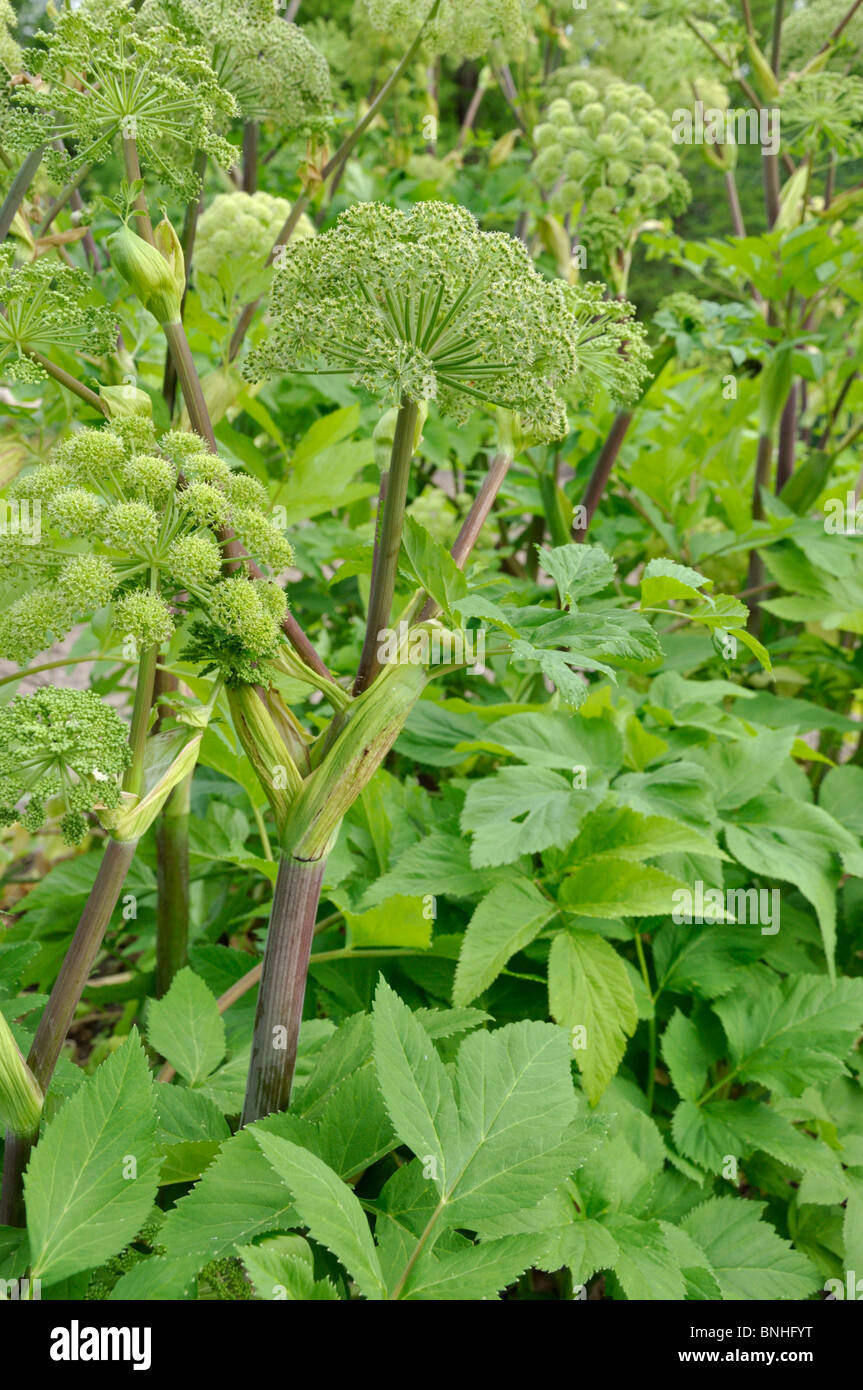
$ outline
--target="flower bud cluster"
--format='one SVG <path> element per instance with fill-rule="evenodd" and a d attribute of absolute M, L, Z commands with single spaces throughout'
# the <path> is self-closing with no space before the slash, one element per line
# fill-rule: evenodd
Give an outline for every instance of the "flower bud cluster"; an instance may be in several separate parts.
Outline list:
<path fill-rule="evenodd" d="M 647 215 L 666 207 L 674 214 L 681 212 L 689 199 L 689 188 L 679 169 L 679 161 L 673 141 L 670 118 L 643 88 L 612 79 L 602 92 L 592 83 L 580 78 L 568 84 L 567 95 L 551 102 L 540 125 L 533 132 L 537 152 L 533 167 L 536 180 L 549 192 L 551 209 L 560 216 L 580 212 L 579 234 L 590 252 L 593 245 L 606 261 L 617 247 L 626 245 L 635 226 Z"/>
<path fill-rule="evenodd" d="M 291 213 L 291 204 L 286 200 L 261 192 L 250 194 L 238 191 L 217 195 L 201 217 L 196 238 L 194 264 L 196 274 L 208 276 L 218 281 L 228 298 L 250 299 L 256 292 L 256 286 L 279 233 Z M 303 213 L 293 234 L 293 241 L 300 241 L 315 235 L 314 223 Z"/>

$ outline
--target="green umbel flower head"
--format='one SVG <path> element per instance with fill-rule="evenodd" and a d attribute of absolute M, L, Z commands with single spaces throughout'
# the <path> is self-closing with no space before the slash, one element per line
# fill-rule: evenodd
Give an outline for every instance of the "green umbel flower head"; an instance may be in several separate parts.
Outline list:
<path fill-rule="evenodd" d="M 288 541 L 268 515 L 267 491 L 255 479 L 232 471 L 225 462 L 204 451 L 202 441 L 195 435 L 169 433 L 157 444 L 149 421 L 145 430 L 107 428 L 78 430 L 56 446 L 48 462 L 16 480 L 11 490 L 21 518 L 39 522 L 38 537 L 34 525 L 0 536 L 0 573 L 13 597 L 0 619 L 0 655 L 24 664 L 101 607 L 112 604 L 115 631 L 122 641 L 131 640 L 138 651 L 171 638 L 177 613 L 209 613 L 212 593 L 221 577 L 222 562 L 217 530 L 229 526 L 243 541 L 253 560 L 277 573 L 288 567 L 294 555 Z"/>
<path fill-rule="evenodd" d="M 45 820 L 45 801 L 59 797 L 65 809 L 60 823 L 67 843 L 78 843 L 86 833 L 85 814 L 97 807 L 113 809 L 120 805 L 121 778 L 130 758 L 125 726 L 113 709 L 92 692 L 50 687 L 16 698 L 0 710 L 0 824 L 9 825 L 20 820 L 31 833 L 39 829 Z"/>
<path fill-rule="evenodd" d="M 188 43 L 182 32 L 170 25 L 143 24 L 128 0 L 89 0 L 78 9 L 63 8 L 52 31 L 38 31 L 39 46 L 27 52 L 40 83 L 19 88 L 15 100 L 43 113 L 47 132 L 74 144 L 74 154 L 53 149 L 45 155 L 49 170 L 61 183 L 79 165 L 105 160 L 121 136 L 135 138 L 143 166 L 187 200 L 198 196 L 200 182 L 191 171 L 190 149 L 204 151 L 217 162 L 230 167 L 237 152 L 220 132 L 238 111 L 235 99 L 220 86 L 203 49 Z"/>
<path fill-rule="evenodd" d="M 665 207 L 675 215 L 684 210 L 689 198 L 689 188 L 679 169 L 679 161 L 673 141 L 670 118 L 643 88 L 612 79 L 604 86 L 579 78 L 568 85 L 566 97 L 553 100 L 533 136 L 537 151 L 533 168 L 536 179 L 548 193 L 551 209 L 561 217 L 579 213 L 579 234 L 589 256 L 605 273 L 617 250 L 629 248 L 642 222 Z"/>
<path fill-rule="evenodd" d="M 218 282 L 229 302 L 236 297 L 245 303 L 255 297 L 265 264 L 278 234 L 290 215 L 291 205 L 287 200 L 261 192 L 250 194 L 239 192 L 217 194 L 201 217 L 196 238 L 194 263 L 196 274 L 211 277 Z M 302 241 L 315 235 L 315 227 L 307 215 L 303 214 L 293 234 L 293 241 Z"/>
<path fill-rule="evenodd" d="M 141 12 L 145 24 L 150 16 L 163 16 L 205 51 L 221 85 L 234 96 L 244 117 L 255 120 L 275 120 L 283 132 L 305 134 L 321 130 L 329 123 L 332 103 L 328 62 L 294 23 L 287 23 L 270 0 L 148 0 Z"/>
<path fill-rule="evenodd" d="M 474 59 L 491 52 L 500 57 L 523 57 L 532 39 L 532 22 L 537 0 L 441 0 L 437 6 L 434 0 L 358 0 L 356 11 L 359 29 L 364 22 L 375 30 L 385 33 L 401 46 L 411 42 L 432 13 L 437 11 L 428 26 L 424 40 L 425 52 L 444 55 L 456 61 Z"/>
<path fill-rule="evenodd" d="M 12 247 L 0 248 L 0 300 L 5 310 L 0 316 L 0 363 L 6 376 L 12 380 L 38 381 L 47 375 L 32 354 L 50 356 L 54 348 L 73 352 L 84 349 L 91 355 L 105 355 L 113 349 L 116 331 L 116 318 L 110 309 L 91 306 L 87 301 L 92 297 L 90 284 L 84 272 L 47 259 L 41 259 L 18 267 L 14 266 Z"/>
<path fill-rule="evenodd" d="M 311 241 L 290 247 L 272 285 L 270 337 L 251 355 L 245 371 L 253 380 L 274 372 L 341 371 L 394 405 L 404 397 L 419 402 L 436 400 L 441 412 L 464 421 L 479 403 L 519 414 L 526 430 L 541 440 L 563 437 L 567 427 L 564 395 L 574 387 L 585 394 L 600 380 L 624 396 L 635 390 L 644 373 L 643 331 L 630 319 L 631 306 L 610 302 L 602 305 L 594 289 L 587 294 L 539 275 L 524 245 L 506 234 L 482 232 L 467 209 L 436 202 L 423 202 L 405 213 L 377 203 L 355 205 L 339 218 L 336 227 Z"/>

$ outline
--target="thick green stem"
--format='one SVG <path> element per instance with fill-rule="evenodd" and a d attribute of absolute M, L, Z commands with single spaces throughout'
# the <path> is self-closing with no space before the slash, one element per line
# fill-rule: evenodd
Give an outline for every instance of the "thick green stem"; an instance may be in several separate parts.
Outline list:
<path fill-rule="evenodd" d="M 354 690 L 354 695 L 359 695 L 370 685 L 381 666 L 379 658 L 381 634 L 389 622 L 395 590 L 411 463 L 415 449 L 419 410 L 417 403 L 404 399 L 400 408 L 393 445 L 383 515 L 375 558 L 364 644 Z"/>
<path fill-rule="evenodd" d="M 246 1125 L 273 1112 L 286 1109 L 290 1101 L 311 949 L 326 860 L 303 861 L 286 854 L 281 857 L 272 906 L 256 1014 L 251 1060 L 241 1124 Z"/>
<path fill-rule="evenodd" d="M 156 671 L 159 655 L 159 645 L 153 645 L 145 651 L 140 660 L 134 699 L 129 740 L 132 757 L 124 779 L 124 791 L 140 796 L 143 785 L 144 771 L 144 753 L 152 709 Z"/>
<path fill-rule="evenodd" d="M 17 213 L 41 163 L 44 150 L 43 146 L 32 151 L 27 155 L 12 182 L 0 209 L 0 242 L 6 239 Z"/>
<path fill-rule="evenodd" d="M 136 141 L 133 137 L 123 136 L 123 151 L 127 180 L 130 185 L 142 179 Z M 136 197 L 134 205 L 140 215 L 136 219 L 137 229 L 140 235 L 151 245 L 155 245 L 154 235 L 145 194 L 143 188 Z"/>
<path fill-rule="evenodd" d="M 200 382 L 182 322 L 163 324 L 163 329 L 177 373 L 192 428 L 205 441 L 212 452 L 218 452 L 212 425 Z"/>
<path fill-rule="evenodd" d="M 28 1058 L 28 1064 L 43 1091 L 47 1091 L 59 1055 L 135 854 L 136 842 L 109 840 L 93 886 L 39 1024 Z M 22 1176 L 38 1134 L 16 1137 L 6 1134 L 2 1197 L 0 1201 L 0 1224 L 22 1224 Z"/>

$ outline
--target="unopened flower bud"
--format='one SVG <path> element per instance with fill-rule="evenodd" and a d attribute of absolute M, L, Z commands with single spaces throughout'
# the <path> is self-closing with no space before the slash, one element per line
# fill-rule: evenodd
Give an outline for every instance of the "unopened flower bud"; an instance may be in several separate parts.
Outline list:
<path fill-rule="evenodd" d="M 180 321 L 182 292 L 172 266 L 160 251 L 140 237 L 126 225 L 108 238 L 108 245 L 113 262 L 118 272 L 129 285 L 143 306 L 163 325 Z"/>

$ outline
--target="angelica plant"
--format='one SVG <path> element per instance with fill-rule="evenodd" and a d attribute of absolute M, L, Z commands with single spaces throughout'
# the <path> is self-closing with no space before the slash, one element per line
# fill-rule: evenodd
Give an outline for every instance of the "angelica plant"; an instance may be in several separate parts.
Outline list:
<path fill-rule="evenodd" d="M 250 686 L 266 684 L 256 667 L 247 669 L 226 639 L 239 637 L 244 619 L 207 645 L 221 654 L 226 681 L 239 692 L 233 699 L 235 724 L 273 808 L 279 828 L 281 859 L 269 926 L 243 1122 L 288 1104 L 314 923 L 327 860 L 344 816 L 385 756 L 430 679 L 425 667 L 400 655 L 410 636 L 404 636 L 395 660 L 383 660 L 381 646 L 393 603 L 411 465 L 430 403 L 456 421 L 466 421 L 480 406 L 501 413 L 501 452 L 456 545 L 456 563 L 464 565 L 516 449 L 529 439 L 557 439 L 567 430 L 567 400 L 590 396 L 600 382 L 624 396 L 637 390 L 647 368 L 643 331 L 632 319 L 630 306 L 541 277 L 522 244 L 507 235 L 484 232 L 463 208 L 431 202 L 403 213 L 379 204 L 359 204 L 341 216 L 332 231 L 289 248 L 272 284 L 270 334 L 248 359 L 247 375 L 333 370 L 348 375 L 379 397 L 384 411 L 377 435 L 381 446 L 392 445 L 374 556 L 365 638 L 351 701 L 329 690 L 336 715 L 313 749 L 306 772 Z M 412 612 L 414 621 L 435 623 L 421 591 Z M 274 1030 L 288 1038 L 285 1052 L 273 1051 Z M 272 768 L 288 769 L 276 785 Z"/>

